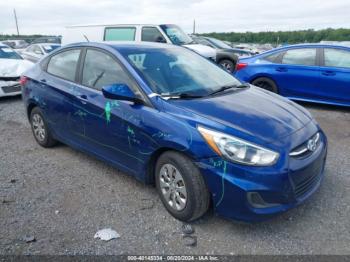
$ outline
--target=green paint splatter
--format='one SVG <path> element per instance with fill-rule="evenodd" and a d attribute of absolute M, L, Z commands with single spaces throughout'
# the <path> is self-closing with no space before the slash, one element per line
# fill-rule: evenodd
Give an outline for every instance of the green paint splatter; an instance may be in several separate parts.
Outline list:
<path fill-rule="evenodd" d="M 216 207 L 218 207 L 221 203 L 223 200 L 225 192 L 225 185 L 224 185 L 226 173 L 227 167 L 227 163 L 226 161 L 222 161 L 223 163 L 223 168 L 222 183 L 222 191 L 220 200 L 217 202 Z"/>
<path fill-rule="evenodd" d="M 87 114 L 87 113 L 84 112 L 80 110 L 79 110 L 73 114 L 76 115 L 77 115 L 81 117 L 82 118 L 83 118 L 88 115 Z"/>
<path fill-rule="evenodd" d="M 111 106 L 110 102 L 107 102 L 105 106 L 105 112 L 106 120 L 107 124 L 110 123 L 111 119 Z"/>
<path fill-rule="evenodd" d="M 135 136 L 134 130 L 128 126 L 127 130 L 128 134 L 133 135 L 131 136 Z"/>
<path fill-rule="evenodd" d="M 110 102 L 108 101 L 105 106 L 105 110 L 104 114 L 105 114 L 107 124 L 110 123 L 111 119 L 111 112 L 113 108 L 118 107 L 119 107 L 119 105 L 118 101 L 114 101 Z"/>

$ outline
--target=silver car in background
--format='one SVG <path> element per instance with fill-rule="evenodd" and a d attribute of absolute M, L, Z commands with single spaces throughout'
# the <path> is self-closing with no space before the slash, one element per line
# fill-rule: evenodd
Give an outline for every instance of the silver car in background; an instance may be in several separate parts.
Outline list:
<path fill-rule="evenodd" d="M 29 46 L 24 50 L 21 53 L 22 57 L 25 59 L 35 63 L 41 59 L 42 57 L 56 49 L 60 47 L 61 46 L 60 44 L 50 43 L 42 43 L 40 44 L 33 44 Z"/>
<path fill-rule="evenodd" d="M 25 71 L 33 66 L 32 62 L 25 60 L 16 52 L 8 46 L 0 43 L 0 97 L 5 96 L 10 96 L 17 95 L 21 94 L 21 87 L 19 83 L 21 74 Z"/>

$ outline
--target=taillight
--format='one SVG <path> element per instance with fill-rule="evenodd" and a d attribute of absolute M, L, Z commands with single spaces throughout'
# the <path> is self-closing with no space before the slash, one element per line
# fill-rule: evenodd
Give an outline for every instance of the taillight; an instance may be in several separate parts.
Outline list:
<path fill-rule="evenodd" d="M 236 71 L 238 71 L 248 66 L 248 64 L 246 63 L 237 63 L 236 67 Z"/>
<path fill-rule="evenodd" d="M 27 83 L 28 79 L 26 76 L 21 76 L 19 82 L 21 86 L 23 86 Z"/>

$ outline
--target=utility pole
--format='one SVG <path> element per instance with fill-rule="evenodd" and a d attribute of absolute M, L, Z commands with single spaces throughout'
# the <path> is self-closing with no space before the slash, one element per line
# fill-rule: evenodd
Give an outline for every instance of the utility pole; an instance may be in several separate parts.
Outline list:
<path fill-rule="evenodd" d="M 17 34 L 19 37 L 19 31 L 17 18 L 16 11 L 14 8 L 14 16 L 17 30 Z"/>
<path fill-rule="evenodd" d="M 193 24 L 193 34 L 195 34 L 196 28 L 196 24 L 194 19 Z"/>

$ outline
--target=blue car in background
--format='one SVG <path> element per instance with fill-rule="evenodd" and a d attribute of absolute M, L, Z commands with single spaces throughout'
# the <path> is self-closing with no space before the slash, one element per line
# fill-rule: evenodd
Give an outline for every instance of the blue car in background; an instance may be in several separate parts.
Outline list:
<path fill-rule="evenodd" d="M 21 77 L 23 99 L 35 140 L 43 147 L 52 147 L 59 141 L 98 158 L 133 176 L 144 183 L 155 184 L 164 206 L 175 218 L 185 221 L 191 221 L 203 216 L 211 205 L 217 213 L 229 218 L 247 221 L 260 221 L 287 210 L 303 202 L 316 191 L 322 180 L 327 151 L 327 138 L 311 115 L 302 107 L 284 98 L 256 87 L 243 84 L 226 71 L 197 54 L 182 47 L 155 43 L 121 43 L 90 43 L 72 44 L 54 51 L 44 58 Z"/>
<path fill-rule="evenodd" d="M 323 103 L 344 106 L 350 106 L 350 48 L 346 47 L 331 45 L 307 44 L 283 47 L 249 58 L 240 59 L 237 65 L 235 75 L 238 79 L 252 84 L 295 100 Z"/>

